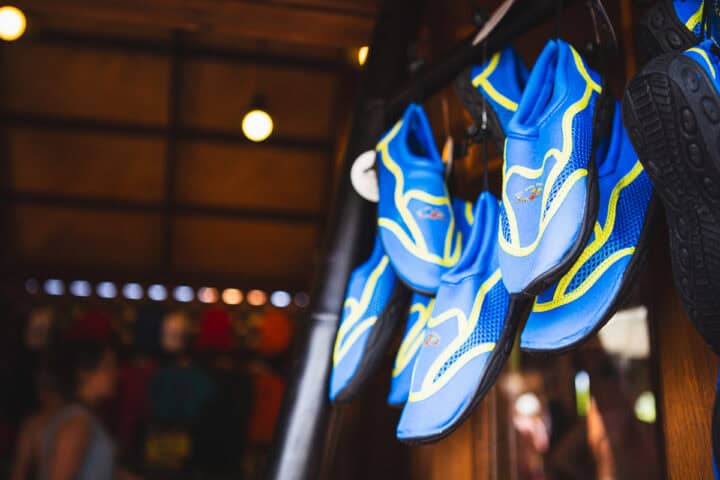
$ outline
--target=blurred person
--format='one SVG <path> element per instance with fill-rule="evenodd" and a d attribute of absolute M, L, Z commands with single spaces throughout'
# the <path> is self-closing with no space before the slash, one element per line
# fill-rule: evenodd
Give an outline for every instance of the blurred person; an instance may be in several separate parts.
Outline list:
<path fill-rule="evenodd" d="M 126 345 L 131 344 L 135 347 L 130 351 L 129 358 L 119 367 L 118 380 L 112 423 L 117 436 L 119 458 L 123 461 L 123 465 L 135 471 L 142 472 L 145 466 L 145 445 L 150 417 L 150 402 L 148 396 L 148 387 L 150 380 L 157 370 L 162 355 L 161 348 L 161 329 L 165 311 L 164 305 L 148 303 L 141 305 L 135 310 L 124 312 L 125 326 L 130 325 L 129 338 L 124 339 Z"/>
<path fill-rule="evenodd" d="M 70 343 L 65 345 L 50 365 L 58 378 L 63 404 L 51 419 L 43 433 L 39 457 L 38 479 L 43 480 L 108 480 L 128 477 L 115 471 L 114 444 L 109 434 L 98 419 L 95 412 L 102 402 L 113 395 L 116 381 L 116 353 L 110 346 L 94 343 Z"/>
<path fill-rule="evenodd" d="M 218 393 L 218 386 L 203 367 L 197 362 L 189 343 L 189 338 L 174 338 L 178 332 L 174 330 L 177 317 L 171 314 L 160 325 L 159 344 L 163 352 L 164 362 L 149 379 L 147 389 L 149 405 L 149 426 L 145 444 L 145 467 L 148 472 L 161 477 L 172 478 L 198 472 L 202 466 L 198 456 L 198 450 L 202 451 L 203 440 L 197 431 L 204 429 L 204 423 L 214 410 L 213 401 Z"/>
<path fill-rule="evenodd" d="M 11 480 L 25 480 L 37 472 L 38 462 L 42 447 L 43 436 L 48 426 L 57 413 L 62 409 L 64 403 L 57 380 L 47 368 L 42 368 L 36 376 L 36 385 L 38 404 L 38 411 L 23 422 L 18 438 L 15 462 L 11 474 Z"/>

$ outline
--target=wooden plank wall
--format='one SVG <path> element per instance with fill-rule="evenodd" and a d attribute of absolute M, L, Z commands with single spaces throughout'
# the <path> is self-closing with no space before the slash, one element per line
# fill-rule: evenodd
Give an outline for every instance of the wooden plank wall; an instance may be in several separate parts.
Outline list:
<path fill-rule="evenodd" d="M 710 447 L 711 443 L 710 430 L 712 409 L 716 384 L 718 359 L 706 345 L 689 320 L 672 281 L 669 251 L 665 224 L 661 221 L 656 226 L 649 266 L 654 280 L 649 298 L 657 350 L 659 354 L 659 375 L 661 391 L 661 414 L 664 430 L 667 472 L 669 480 L 703 480 L 713 478 Z"/>

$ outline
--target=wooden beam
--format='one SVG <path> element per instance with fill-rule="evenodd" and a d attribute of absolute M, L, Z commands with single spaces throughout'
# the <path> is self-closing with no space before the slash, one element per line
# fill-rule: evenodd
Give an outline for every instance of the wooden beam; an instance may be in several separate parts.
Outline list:
<path fill-rule="evenodd" d="M 334 11 L 348 13 L 355 13 L 370 16 L 376 15 L 379 0 L 266 0 L 266 3 L 276 5 L 283 5 L 304 8 L 322 9 L 330 11 Z"/>
<path fill-rule="evenodd" d="M 93 210 L 105 212 L 133 212 L 147 214 L 153 214 L 162 213 L 166 207 L 163 203 L 128 200 L 119 200 L 94 196 L 37 193 L 37 192 L 3 191 L 0 194 L 0 205 L 8 205 L 12 207 L 27 206 L 81 210 Z M 293 224 L 309 224 L 319 225 L 324 219 L 323 212 L 270 209 L 236 206 L 206 205 L 175 201 L 169 214 L 186 216 L 214 217 L 223 219 Z"/>
<path fill-rule="evenodd" d="M 65 116 L 61 117 L 52 115 L 9 112 L 0 111 L 0 126 L 11 128 L 24 128 L 66 131 L 81 131 L 102 134 L 136 137 L 165 138 L 168 133 L 168 126 L 112 121 L 94 118 L 85 118 Z M 182 127 L 177 130 L 178 139 L 189 141 L 197 141 L 214 142 L 243 145 L 258 145 L 270 147 L 316 152 L 320 154 L 329 154 L 332 150 L 332 142 L 324 139 L 285 137 L 272 136 L 260 144 L 248 140 L 240 131 L 194 128 Z"/>
<path fill-rule="evenodd" d="M 16 0 L 16 5 L 28 13 L 32 25 L 32 17 L 53 17 L 55 23 L 62 18 L 98 23 L 126 24 L 130 26 L 216 33 L 310 45 L 320 45 L 340 47 L 356 47 L 367 43 L 373 26 L 373 17 L 353 10 L 332 9 L 324 7 L 309 7 L 287 3 L 259 3 L 246 0 L 157 0 L 150 2 L 143 0 L 67 0 L 60 2 L 53 0 Z"/>
<path fill-rule="evenodd" d="M 252 65 L 265 68 L 286 70 L 297 69 L 306 72 L 339 73 L 349 74 L 356 72 L 356 68 L 343 59 L 339 58 L 331 59 L 252 51 L 246 49 L 200 46 L 187 42 L 182 52 L 185 59 L 226 62 L 236 65 Z M 169 57 L 173 50 L 169 41 L 159 41 L 131 39 L 117 35 L 80 33 L 50 29 L 45 29 L 28 38 L 26 42 L 37 45 L 90 50 L 101 50 L 116 53 L 134 53 Z"/>

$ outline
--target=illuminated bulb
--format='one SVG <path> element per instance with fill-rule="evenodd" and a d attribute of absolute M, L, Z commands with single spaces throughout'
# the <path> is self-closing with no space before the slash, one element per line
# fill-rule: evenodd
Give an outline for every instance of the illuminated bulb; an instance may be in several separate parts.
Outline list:
<path fill-rule="evenodd" d="M 116 298 L 117 294 L 117 289 L 114 283 L 110 282 L 100 282 L 97 286 L 96 290 L 99 297 L 106 299 Z"/>
<path fill-rule="evenodd" d="M 26 17 L 20 9 L 12 6 L 4 6 L 0 8 L 0 39 L 7 41 L 12 41 L 16 40 L 22 36 L 26 29 Z"/>
<path fill-rule="evenodd" d="M 222 293 L 222 299 L 225 304 L 230 305 L 237 305 L 241 303 L 243 299 L 242 291 L 232 288 L 228 288 L 230 289 L 225 289 Z"/>
<path fill-rule="evenodd" d="M 290 305 L 292 300 L 291 296 L 288 292 L 284 291 L 276 291 L 271 294 L 270 299 L 271 304 L 276 307 L 280 308 L 284 308 Z"/>
<path fill-rule="evenodd" d="M 124 285 L 122 290 L 123 296 L 127 299 L 134 300 L 138 300 L 142 299 L 143 295 L 143 289 L 141 285 L 137 283 L 129 283 Z"/>
<path fill-rule="evenodd" d="M 242 130 L 245 136 L 250 140 L 254 142 L 262 142 L 270 136 L 273 130 L 273 121 L 270 115 L 265 110 L 255 109 L 248 112 L 244 117 L 242 121 Z"/>
<path fill-rule="evenodd" d="M 207 287 L 203 287 L 198 290 L 197 298 L 203 303 L 208 303 L 208 304 L 217 302 L 218 298 L 218 293 L 216 289 Z"/>
<path fill-rule="evenodd" d="M 90 283 L 86 281 L 80 280 L 78 281 L 74 281 L 70 283 L 70 291 L 72 295 L 80 297 L 90 297 L 92 290 Z"/>
<path fill-rule="evenodd" d="M 265 304 L 267 300 L 267 296 L 266 293 L 260 290 L 252 290 L 247 293 L 247 301 L 249 305 L 256 306 L 261 306 Z"/>
<path fill-rule="evenodd" d="M 365 64 L 368 56 L 369 51 L 369 47 L 367 46 L 363 46 L 358 49 L 357 60 L 359 65 L 362 66 Z"/>
<path fill-rule="evenodd" d="M 174 290 L 173 294 L 175 299 L 180 302 L 191 302 L 194 297 L 194 292 L 192 288 L 188 286 L 177 286 Z"/>
<path fill-rule="evenodd" d="M 60 280 L 56 279 L 48 279 L 44 284 L 44 289 L 47 294 L 56 296 L 63 295 L 65 291 L 64 283 Z"/>
<path fill-rule="evenodd" d="M 153 284 L 148 289 L 148 297 L 155 301 L 163 301 L 167 299 L 167 289 L 163 285 L 157 284 Z"/>

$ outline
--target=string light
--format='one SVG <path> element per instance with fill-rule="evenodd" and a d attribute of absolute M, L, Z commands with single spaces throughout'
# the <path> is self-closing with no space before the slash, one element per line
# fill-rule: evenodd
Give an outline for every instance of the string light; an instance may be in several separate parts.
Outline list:
<path fill-rule="evenodd" d="M 267 294 L 261 290 L 252 290 L 248 292 L 246 299 L 248 303 L 253 306 L 260 306 L 264 305 L 267 301 Z"/>
<path fill-rule="evenodd" d="M 222 293 L 222 300 L 225 304 L 230 305 L 237 305 L 241 303 L 243 299 L 243 296 L 241 291 L 237 289 L 231 288 L 227 288 Z"/>
<path fill-rule="evenodd" d="M 71 282 L 69 288 L 72 295 L 79 297 L 89 297 L 92 292 L 92 288 L 89 282 L 81 280 Z"/>
<path fill-rule="evenodd" d="M 175 288 L 173 294 L 176 301 L 188 303 L 192 301 L 194 297 L 194 292 L 192 288 L 188 286 L 181 285 Z"/>
<path fill-rule="evenodd" d="M 218 298 L 218 293 L 217 289 L 213 288 L 205 287 L 201 287 L 198 291 L 197 297 L 200 302 L 209 304 L 217 302 Z"/>
<path fill-rule="evenodd" d="M 12 6 L 4 6 L 0 8 L 0 39 L 7 41 L 14 41 L 21 37 L 25 32 L 27 24 L 25 14 L 19 9 Z"/>
<path fill-rule="evenodd" d="M 287 308 L 294 302 L 298 306 L 304 308 L 309 304 L 309 295 L 303 291 L 292 296 L 289 292 L 282 290 L 274 291 L 270 294 L 260 289 L 249 290 L 245 296 L 241 290 L 234 288 L 227 288 L 220 292 L 217 288 L 207 287 L 202 287 L 197 290 L 197 298 L 192 287 L 185 285 L 180 285 L 172 289 L 172 296 L 176 301 L 185 303 L 192 302 L 196 297 L 201 303 L 211 304 L 220 301 L 228 305 L 239 305 L 245 300 L 250 306 L 261 307 L 268 303 L 278 308 Z M 136 282 L 125 283 L 121 288 L 113 282 L 103 281 L 97 284 L 94 290 L 99 298 L 106 299 L 112 299 L 117 297 L 120 292 L 127 300 L 141 300 L 145 294 L 151 300 L 161 302 L 168 298 L 168 288 L 160 284 L 151 284 L 145 291 L 142 285 Z M 75 280 L 68 284 L 70 294 L 77 297 L 88 297 L 92 295 L 93 288 L 90 282 L 83 280 Z M 48 279 L 42 285 L 44 292 L 49 295 L 60 296 L 64 295 L 66 286 L 62 280 L 56 279 Z M 25 281 L 26 292 L 33 294 L 38 292 L 40 285 L 37 279 L 31 278 Z"/>
<path fill-rule="evenodd" d="M 122 291 L 123 295 L 126 299 L 133 300 L 138 300 L 142 299 L 143 295 L 143 289 L 141 285 L 137 283 L 128 283 L 123 286 Z"/>
<path fill-rule="evenodd" d="M 47 279 L 44 284 L 44 289 L 46 294 L 56 296 L 63 295 L 65 291 L 64 283 L 58 279 Z"/>
<path fill-rule="evenodd" d="M 369 47 L 367 46 L 363 46 L 358 49 L 357 56 L 357 60 L 359 65 L 362 66 L 366 63 L 369 52 Z"/>
<path fill-rule="evenodd" d="M 106 282 L 101 282 L 97 285 L 96 290 L 99 297 L 105 299 L 111 299 L 117 297 L 117 289 L 114 283 L 105 281 Z"/>
<path fill-rule="evenodd" d="M 148 289 L 148 297 L 155 301 L 163 301 L 167 299 L 167 289 L 163 285 L 157 284 L 152 284 Z"/>
<path fill-rule="evenodd" d="M 292 297 L 288 292 L 284 291 L 276 291 L 271 294 L 270 301 L 273 306 L 280 308 L 284 308 L 290 305 L 292 301 Z"/>

